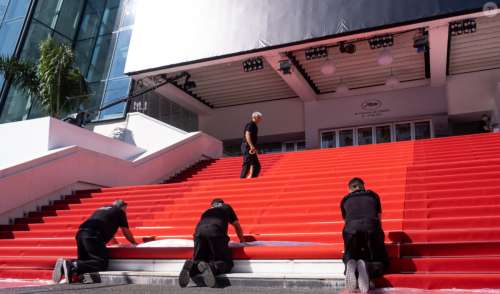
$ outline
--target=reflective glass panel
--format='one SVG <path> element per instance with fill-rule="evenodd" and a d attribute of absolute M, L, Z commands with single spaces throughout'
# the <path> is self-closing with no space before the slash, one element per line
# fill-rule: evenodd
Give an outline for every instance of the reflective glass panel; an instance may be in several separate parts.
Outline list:
<path fill-rule="evenodd" d="M 16 18 L 24 18 L 27 14 L 30 2 L 30 0 L 11 0 L 8 6 L 6 15 L 4 20 L 8 20 Z"/>
<path fill-rule="evenodd" d="M 24 119 L 27 113 L 27 108 L 28 96 L 21 91 L 20 91 L 15 87 L 11 87 L 6 99 L 6 102 L 3 108 L 0 118 L 0 123 L 3 123 L 17 121 Z"/>
<path fill-rule="evenodd" d="M 427 139 L 431 138 L 431 129 L 430 122 L 418 122 L 416 123 L 415 124 L 415 138 L 416 140 L 423 139 Z"/>
<path fill-rule="evenodd" d="M 40 55 L 39 46 L 40 42 L 44 40 L 51 35 L 51 30 L 43 25 L 33 21 L 30 27 L 26 41 L 24 45 L 22 53 L 21 52 L 22 57 L 30 60 L 34 62 L 38 60 Z"/>
<path fill-rule="evenodd" d="M 109 67 L 111 56 L 111 52 L 113 48 L 112 44 L 114 39 L 113 40 L 113 35 L 106 35 L 98 38 L 92 56 L 92 60 L 89 68 L 87 77 L 88 81 L 92 82 L 101 80 L 106 79 L 106 75 Z"/>
<path fill-rule="evenodd" d="M 130 79 L 126 77 L 125 79 L 113 80 L 108 81 L 105 93 L 101 107 L 110 104 L 119 99 L 127 96 L 129 91 Z M 124 108 L 125 110 L 126 103 L 120 103 L 104 110 L 101 112 L 100 117 L 101 119 L 106 118 L 114 118 L 123 116 Z"/>
<path fill-rule="evenodd" d="M 396 141 L 406 141 L 411 140 L 411 124 L 409 123 L 405 123 L 403 124 L 396 124 Z"/>
<path fill-rule="evenodd" d="M 36 7 L 34 14 L 34 18 L 38 21 L 42 23 L 51 28 L 55 27 L 60 7 L 61 3 L 62 4 L 60 0 L 39 0 Z"/>
<path fill-rule="evenodd" d="M 62 4 L 55 29 L 58 32 L 70 39 L 73 40 L 76 32 L 82 11 L 83 7 L 84 1 L 80 0 L 65 0 Z"/>
<path fill-rule="evenodd" d="M 130 30 L 119 32 L 117 44 L 115 48 L 115 52 L 113 57 L 113 61 L 109 78 L 115 78 L 123 75 L 127 56 L 132 31 Z"/>
<path fill-rule="evenodd" d="M 19 20 L 8 22 L 4 22 L 0 28 L 0 55 L 5 56 L 9 56 L 13 54 L 18 40 L 20 32 L 22 28 L 23 20 L 19 18 Z"/>
<path fill-rule="evenodd" d="M 376 127 L 376 143 L 386 143 L 391 142 L 391 126 L 387 125 L 388 126 L 380 126 Z"/>
<path fill-rule="evenodd" d="M 8 6 L 9 0 L 0 0 L 0 24 L 3 20 Z"/>
<path fill-rule="evenodd" d="M 366 127 L 368 128 L 360 128 L 359 127 L 357 136 L 358 140 L 358 145 L 364 145 L 371 144 L 373 143 L 372 128 L 370 127 Z"/>
<path fill-rule="evenodd" d="M 336 141 L 335 132 L 331 131 L 333 132 L 323 132 L 321 135 L 321 148 L 335 148 L 336 146 Z"/>
<path fill-rule="evenodd" d="M 297 151 L 300 151 L 305 150 L 305 141 L 301 141 L 297 142 Z"/>
<path fill-rule="evenodd" d="M 339 131 L 339 147 L 352 146 L 353 144 L 353 130 L 343 130 Z"/>

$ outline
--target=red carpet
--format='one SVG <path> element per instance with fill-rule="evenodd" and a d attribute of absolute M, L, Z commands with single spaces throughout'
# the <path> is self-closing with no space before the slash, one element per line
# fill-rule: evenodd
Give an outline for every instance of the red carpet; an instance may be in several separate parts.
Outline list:
<path fill-rule="evenodd" d="M 129 203 L 128 216 L 133 233 L 139 237 L 174 238 L 191 239 L 194 226 L 212 198 L 221 197 L 235 208 L 246 234 L 260 241 L 300 241 L 325 243 L 327 245 L 291 247 L 251 247 L 234 249 L 234 257 L 240 259 L 339 259 L 342 255 L 342 221 L 339 208 L 340 201 L 346 193 L 346 182 L 354 176 L 363 177 L 369 189 L 375 190 L 381 197 L 383 209 L 383 225 L 386 232 L 386 242 L 392 259 L 391 272 L 378 282 L 381 286 L 435 289 L 440 288 L 500 288 L 500 134 L 485 134 L 418 141 L 259 156 L 264 170 L 259 179 L 239 180 L 241 158 L 227 158 L 199 164 L 173 179 L 170 184 L 111 188 L 94 191 L 81 191 L 16 221 L 14 225 L 0 226 L 0 277 L 19 278 L 49 278 L 51 268 L 57 256 L 74 257 L 76 253 L 74 237 L 77 226 L 96 208 L 121 197 Z M 192 250 L 183 248 L 113 248 L 110 254 L 115 258 L 189 258 Z"/>

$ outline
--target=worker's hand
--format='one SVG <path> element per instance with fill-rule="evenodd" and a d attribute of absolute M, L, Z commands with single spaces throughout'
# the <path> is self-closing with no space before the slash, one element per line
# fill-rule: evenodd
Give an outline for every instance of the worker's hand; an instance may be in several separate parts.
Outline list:
<path fill-rule="evenodd" d="M 249 152 L 251 154 L 255 154 L 257 151 L 258 150 L 254 147 L 256 146 L 251 146 Z"/>

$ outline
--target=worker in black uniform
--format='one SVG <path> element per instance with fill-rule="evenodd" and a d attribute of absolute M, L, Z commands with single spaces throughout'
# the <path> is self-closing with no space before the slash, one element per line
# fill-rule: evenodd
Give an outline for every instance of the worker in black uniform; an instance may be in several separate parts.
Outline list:
<path fill-rule="evenodd" d="M 349 291 L 353 291 L 359 286 L 360 291 L 365 293 L 370 289 L 370 280 L 382 276 L 384 271 L 388 268 L 389 261 L 386 249 L 384 243 L 384 234 L 381 223 L 381 205 L 379 197 L 375 192 L 365 189 L 363 180 L 359 178 L 353 178 L 348 185 L 350 193 L 343 198 L 340 205 L 343 219 L 345 220 L 345 225 L 343 230 L 344 248 L 344 253 L 343 260 L 346 266 L 345 274 L 346 278 L 346 287 Z"/>
<path fill-rule="evenodd" d="M 71 283 L 76 275 L 80 276 L 85 273 L 99 272 L 107 269 L 109 259 L 106 244 L 112 240 L 114 244 L 118 244 L 114 236 L 119 226 L 123 234 L 128 241 L 133 245 L 137 244 L 129 228 L 126 213 L 127 204 L 122 200 L 117 200 L 111 205 L 105 206 L 98 209 L 80 226 L 76 236 L 78 255 L 78 259 L 73 261 L 67 260 L 61 258 L 57 260 L 53 273 L 53 278 L 54 282 L 59 282 L 63 273 L 67 283 Z"/>
<path fill-rule="evenodd" d="M 261 166 L 257 154 L 257 147 L 258 129 L 257 125 L 262 121 L 262 114 L 259 112 L 254 112 L 252 115 L 252 120 L 246 124 L 244 131 L 243 137 L 243 141 L 241 147 L 243 158 L 243 163 L 240 178 L 254 178 L 258 176 L 260 172 Z"/>
<path fill-rule="evenodd" d="M 190 278 L 200 273 L 206 286 L 213 288 L 216 287 L 216 275 L 230 272 L 233 266 L 232 255 L 228 246 L 229 240 L 227 233 L 229 223 L 233 226 L 240 242 L 244 242 L 244 238 L 243 231 L 236 215 L 232 207 L 219 198 L 217 198 L 211 201 L 211 207 L 202 214 L 201 218 L 196 227 L 194 235 L 194 250 L 192 259 L 186 261 L 179 275 L 179 286 L 186 287 L 190 280 Z"/>

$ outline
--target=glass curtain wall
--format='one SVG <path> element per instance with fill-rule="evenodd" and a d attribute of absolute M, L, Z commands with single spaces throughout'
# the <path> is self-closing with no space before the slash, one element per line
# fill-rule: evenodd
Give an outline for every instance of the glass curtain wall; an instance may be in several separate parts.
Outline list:
<path fill-rule="evenodd" d="M 31 0 L 0 0 L 0 56 L 12 56 L 15 52 L 15 50 L 20 38 L 21 31 L 27 15 Z M 0 94 L 7 89 L 3 75 L 0 74 Z M 16 112 L 20 105 L 13 105 L 5 104 L 7 109 Z M 0 99 L 0 110 L 3 104 Z M 24 109 L 20 110 L 24 112 Z"/>
<path fill-rule="evenodd" d="M 21 54 L 21 58 L 37 61 L 39 57 L 39 43 L 50 36 L 73 47 L 75 52 L 76 62 L 88 82 L 91 96 L 81 108 L 97 110 L 101 106 L 115 99 L 127 96 L 130 85 L 130 78 L 123 74 L 124 67 L 128 51 L 128 46 L 134 22 L 136 0 L 37 0 L 35 10 Z M 38 117 L 45 115 L 38 106 L 17 89 L 11 88 L 7 96 L 6 104 L 0 117 L 0 123 Z M 100 113 L 94 112 L 92 118 L 106 119 L 111 118 L 123 117 L 126 104 L 122 103 Z M 11 2 L 24 2 L 21 0 L 11 0 Z"/>

